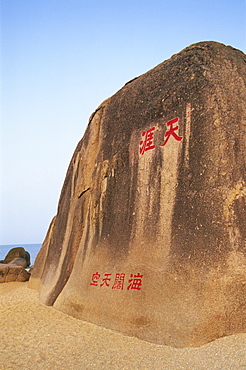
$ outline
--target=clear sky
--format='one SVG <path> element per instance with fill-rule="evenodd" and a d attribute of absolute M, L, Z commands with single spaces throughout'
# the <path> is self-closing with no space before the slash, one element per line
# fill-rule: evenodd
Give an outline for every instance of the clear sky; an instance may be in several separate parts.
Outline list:
<path fill-rule="evenodd" d="M 56 213 L 59 196 L 69 162 L 77 144 L 83 135 L 90 115 L 102 101 L 115 93 L 129 80 L 146 72 L 192 43 L 210 40 L 221 42 L 246 52 L 246 0 L 61 0 L 0 0 L 1 48 L 1 177 L 0 197 L 1 202 L 0 237 L 0 244 L 38 243 L 43 241 L 50 222 Z"/>

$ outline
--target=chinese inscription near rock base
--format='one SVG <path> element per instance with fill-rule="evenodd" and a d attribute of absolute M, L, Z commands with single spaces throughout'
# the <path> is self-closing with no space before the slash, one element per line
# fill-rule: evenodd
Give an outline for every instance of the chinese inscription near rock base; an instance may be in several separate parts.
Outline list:
<path fill-rule="evenodd" d="M 112 289 L 116 289 L 123 290 L 126 286 L 126 290 L 141 290 L 143 276 L 139 273 L 135 274 L 130 274 L 130 277 L 127 281 L 125 273 L 116 273 L 114 277 L 115 278 L 112 278 L 112 274 L 108 274 L 108 273 L 102 275 L 97 272 L 93 274 L 92 275 L 91 281 L 90 285 L 95 286 L 101 287 L 105 286 L 106 287 L 111 287 Z M 113 284 L 110 283 L 113 282 Z"/>

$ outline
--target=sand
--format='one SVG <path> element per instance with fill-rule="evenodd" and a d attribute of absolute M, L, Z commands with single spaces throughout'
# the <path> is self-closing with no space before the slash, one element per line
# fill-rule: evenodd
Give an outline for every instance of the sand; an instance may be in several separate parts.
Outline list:
<path fill-rule="evenodd" d="M 180 349 L 154 344 L 120 334 L 68 316 L 50 307 L 44 306 L 38 299 L 37 292 L 28 288 L 28 283 L 5 283 L 0 285 L 0 315 L 1 333 L 0 356 L 0 369 L 40 369 L 44 370 L 53 369 L 70 369 L 74 370 L 81 369 L 145 369 L 204 369 L 208 370 L 217 369 L 227 370 L 246 369 L 246 334 L 240 334 L 222 338 L 198 348 L 186 348 Z"/>

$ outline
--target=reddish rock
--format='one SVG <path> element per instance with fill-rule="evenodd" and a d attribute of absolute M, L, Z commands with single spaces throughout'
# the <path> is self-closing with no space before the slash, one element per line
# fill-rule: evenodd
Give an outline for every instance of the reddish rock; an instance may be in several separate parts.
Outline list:
<path fill-rule="evenodd" d="M 8 264 L 0 264 L 0 283 L 19 282 L 23 282 L 28 281 L 30 277 L 30 273 L 20 266 L 16 266 Z"/>
<path fill-rule="evenodd" d="M 39 290 L 41 301 L 75 317 L 146 340 L 179 347 L 201 345 L 218 337 L 246 331 L 246 247 L 245 243 L 246 155 L 245 127 L 246 121 L 246 56 L 238 50 L 213 42 L 203 42 L 190 46 L 145 74 L 131 81 L 98 108 L 92 115 L 83 139 L 79 142 L 71 161 L 60 197 L 57 215 L 53 220 L 35 264 L 29 286 Z"/>

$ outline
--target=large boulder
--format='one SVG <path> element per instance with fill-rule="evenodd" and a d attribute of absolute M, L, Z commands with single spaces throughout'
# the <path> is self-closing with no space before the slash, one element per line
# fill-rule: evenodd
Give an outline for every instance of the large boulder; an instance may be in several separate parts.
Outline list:
<path fill-rule="evenodd" d="M 98 108 L 92 115 L 83 139 L 79 142 L 71 161 L 60 197 L 57 215 L 52 221 L 45 240 L 36 259 L 29 286 L 38 289 L 42 302 L 77 318 L 150 341 L 181 347 L 201 345 L 218 337 L 246 331 L 246 211 L 245 207 L 246 183 L 246 56 L 240 51 L 215 42 L 203 42 L 192 45 L 143 75 L 131 81 Z"/>

